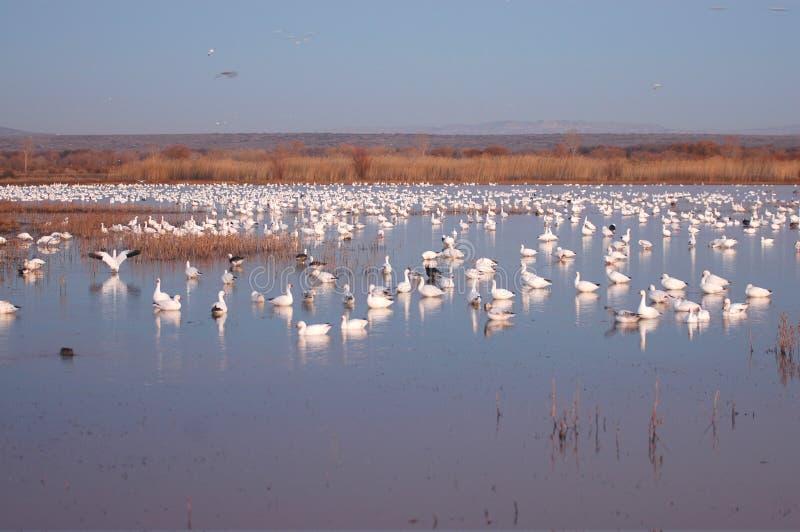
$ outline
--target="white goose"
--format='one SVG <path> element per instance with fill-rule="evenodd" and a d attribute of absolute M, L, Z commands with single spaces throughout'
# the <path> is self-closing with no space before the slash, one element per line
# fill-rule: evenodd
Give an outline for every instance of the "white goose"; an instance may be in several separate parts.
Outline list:
<path fill-rule="evenodd" d="M 172 298 L 169 298 L 164 300 L 153 303 L 154 309 L 158 311 L 174 311 L 181 310 L 180 295 L 176 295 Z"/>
<path fill-rule="evenodd" d="M 576 253 L 573 251 L 568 249 L 564 249 L 560 247 L 556 247 L 556 255 L 560 261 L 566 261 L 572 259 L 576 257 Z"/>
<path fill-rule="evenodd" d="M 641 300 L 639 305 L 637 309 L 637 313 L 641 318 L 646 319 L 655 319 L 659 318 L 661 314 L 656 308 L 648 306 L 646 303 L 646 294 L 645 290 L 640 290 Z"/>
<path fill-rule="evenodd" d="M 187 260 L 186 264 L 185 273 L 187 279 L 197 279 L 204 274 L 195 267 L 190 265 L 190 261 Z"/>
<path fill-rule="evenodd" d="M 228 308 L 226 303 L 224 300 L 225 291 L 221 290 L 218 293 L 218 299 L 212 306 L 211 311 L 212 315 L 217 316 L 227 313 Z"/>
<path fill-rule="evenodd" d="M 390 275 L 393 270 L 391 265 L 389 261 L 389 255 L 385 255 L 385 261 L 383 266 L 382 271 L 384 275 Z"/>
<path fill-rule="evenodd" d="M 102 261 L 107 265 L 113 273 L 118 273 L 121 265 L 127 258 L 136 256 L 140 254 L 141 250 L 123 250 L 118 254 L 115 248 L 111 254 L 104 251 L 88 252 L 88 256 Z"/>
<path fill-rule="evenodd" d="M 729 298 L 725 298 L 723 306 L 723 315 L 728 316 L 741 316 L 745 314 L 749 305 L 748 303 L 731 303 L 731 300 Z"/>
<path fill-rule="evenodd" d="M 515 295 L 515 293 L 509 290 L 502 288 L 497 288 L 497 284 L 496 279 L 492 279 L 492 287 L 491 294 L 493 299 L 500 300 L 505 300 L 513 298 Z"/>
<path fill-rule="evenodd" d="M 256 303 L 264 303 L 265 301 L 265 296 L 261 293 L 255 290 L 254 289 L 251 293 L 251 302 Z"/>
<path fill-rule="evenodd" d="M 585 293 L 593 292 L 597 290 L 601 284 L 588 281 L 581 280 L 579 271 L 576 271 L 574 285 L 576 289 L 580 292 Z"/>
<path fill-rule="evenodd" d="M 355 298 L 353 294 L 350 289 L 350 285 L 346 283 L 343 288 L 344 295 L 343 296 L 343 305 L 347 307 L 353 307 L 355 303 Z"/>
<path fill-rule="evenodd" d="M 648 296 L 650 300 L 656 303 L 665 303 L 673 298 L 671 295 L 665 291 L 656 289 L 654 284 L 649 285 Z"/>
<path fill-rule="evenodd" d="M 298 334 L 302 336 L 319 336 L 327 334 L 331 327 L 330 323 L 324 323 L 308 325 L 303 321 L 299 321 L 295 327 L 299 329 Z"/>
<path fill-rule="evenodd" d="M 686 288 L 687 284 L 686 282 L 676 278 L 672 277 L 665 273 L 663 273 L 661 277 L 661 286 L 667 290 L 682 290 Z"/>
<path fill-rule="evenodd" d="M 18 311 L 21 308 L 7 301 L 2 300 L 4 301 L 0 301 L 0 314 L 12 314 Z"/>
<path fill-rule="evenodd" d="M 723 287 L 727 287 L 730 285 L 730 281 L 720 276 L 716 275 L 712 273 L 708 270 L 704 270 L 702 273 L 702 277 L 707 278 L 707 282 L 711 282 L 711 283 L 719 285 Z"/>
<path fill-rule="evenodd" d="M 341 329 L 346 331 L 349 330 L 362 330 L 366 328 L 369 323 L 367 319 L 348 319 L 346 315 L 342 315 L 341 320 Z"/>
<path fill-rule="evenodd" d="M 422 297 L 439 297 L 443 295 L 444 291 L 434 285 L 426 284 L 423 276 L 419 277 L 418 291 Z"/>
<path fill-rule="evenodd" d="M 412 287 L 411 283 L 409 279 L 409 275 L 410 271 L 409 268 L 405 268 L 403 273 L 404 277 L 404 280 L 397 284 L 396 289 L 396 293 L 407 293 L 411 291 Z"/>
<path fill-rule="evenodd" d="M 605 272 L 610 282 L 614 284 L 626 284 L 631 281 L 631 277 L 611 268 L 606 268 Z"/>
<path fill-rule="evenodd" d="M 705 271 L 701 279 L 700 284 L 701 289 L 704 294 L 718 294 L 723 292 L 727 289 L 724 285 L 714 283 L 710 278 L 711 274 L 707 271 Z"/>
<path fill-rule="evenodd" d="M 640 314 L 627 310 L 616 310 L 612 307 L 608 306 L 604 308 L 614 316 L 615 322 L 629 324 L 638 322 L 641 318 Z"/>
<path fill-rule="evenodd" d="M 278 307 L 282 307 L 291 306 L 293 303 L 293 296 L 291 290 L 293 286 L 292 284 L 287 284 L 285 290 L 284 294 L 269 299 L 269 302 L 274 306 Z"/>
<path fill-rule="evenodd" d="M 471 284 L 471 288 L 467 296 L 467 300 L 468 304 L 472 306 L 476 306 L 480 305 L 481 299 L 482 299 L 479 291 L 477 287 L 477 281 L 473 280 Z"/>
<path fill-rule="evenodd" d="M 533 257 L 538 254 L 537 250 L 530 248 L 526 248 L 523 243 L 520 246 L 520 252 L 521 256 L 526 258 Z"/>
<path fill-rule="evenodd" d="M 650 240 L 641 239 L 637 242 L 643 250 L 650 250 L 653 246 L 652 242 L 648 241 Z"/>
<path fill-rule="evenodd" d="M 171 297 L 166 293 L 161 291 L 161 282 L 160 278 L 157 278 L 155 288 L 153 294 L 153 304 L 157 303 L 171 299 Z"/>
<path fill-rule="evenodd" d="M 493 307 L 491 302 L 487 302 L 484 307 L 487 313 L 488 320 L 497 321 L 506 321 L 515 316 L 516 314 L 510 310 L 494 308 Z"/>
<path fill-rule="evenodd" d="M 764 288 L 755 286 L 751 284 L 748 284 L 745 290 L 745 295 L 749 298 L 765 298 L 769 297 L 772 293 L 772 291 Z"/>
<path fill-rule="evenodd" d="M 394 302 L 393 298 L 387 292 L 380 290 L 376 290 L 374 285 L 370 285 L 367 296 L 367 304 L 370 309 L 380 309 L 387 308 L 393 304 Z"/>
<path fill-rule="evenodd" d="M 225 285 L 230 285 L 234 284 L 236 280 L 236 276 L 234 276 L 227 268 L 221 276 L 222 283 Z"/>

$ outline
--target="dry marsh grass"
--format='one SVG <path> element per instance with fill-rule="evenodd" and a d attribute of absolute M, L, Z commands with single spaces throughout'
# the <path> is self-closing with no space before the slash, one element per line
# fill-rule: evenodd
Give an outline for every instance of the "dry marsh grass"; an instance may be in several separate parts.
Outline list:
<path fill-rule="evenodd" d="M 512 155 L 459 158 L 380 154 L 371 156 L 366 179 L 359 179 L 358 174 L 364 168 L 357 168 L 350 156 L 334 155 L 321 157 L 303 156 L 288 157 L 280 168 L 281 180 L 275 174 L 275 166 L 268 162 L 205 158 L 178 160 L 155 158 L 128 163 L 108 174 L 111 181 L 181 182 L 194 181 L 198 182 L 287 183 L 351 183 L 364 181 L 398 183 L 447 183 L 464 182 L 484 184 L 491 183 L 624 183 L 795 184 L 800 182 L 800 161 L 763 158 L 736 159 L 718 156 L 700 159 L 655 160 L 643 161 L 624 158 L 601 159 L 581 156 L 565 157 L 542 155 Z"/>

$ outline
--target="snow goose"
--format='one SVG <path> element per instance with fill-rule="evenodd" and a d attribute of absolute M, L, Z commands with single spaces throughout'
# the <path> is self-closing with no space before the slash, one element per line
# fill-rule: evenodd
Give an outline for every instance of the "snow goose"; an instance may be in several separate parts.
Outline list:
<path fill-rule="evenodd" d="M 741 316 L 745 314 L 749 305 L 748 303 L 731 303 L 731 301 L 728 297 L 724 299 L 722 314 L 729 317 L 734 316 Z"/>
<path fill-rule="evenodd" d="M 667 290 L 672 290 L 676 291 L 685 289 L 687 285 L 685 281 L 672 277 L 665 273 L 663 273 L 661 277 L 661 286 Z"/>
<path fill-rule="evenodd" d="M 397 293 L 407 293 L 411 291 L 412 287 L 411 283 L 409 279 L 409 275 L 410 271 L 408 267 L 403 270 L 404 280 L 397 284 L 396 289 L 395 289 Z"/>
<path fill-rule="evenodd" d="M 319 282 L 325 284 L 334 283 L 338 278 L 337 276 L 329 272 L 322 270 L 313 270 L 310 275 Z"/>
<path fill-rule="evenodd" d="M 233 254 L 229 253 L 227 255 L 230 266 L 234 268 L 239 267 L 244 263 L 245 257 L 241 256 L 234 256 Z"/>
<path fill-rule="evenodd" d="M 255 290 L 254 289 L 251 293 L 251 302 L 256 303 L 264 303 L 265 301 L 265 296 L 261 293 Z"/>
<path fill-rule="evenodd" d="M 650 250 L 653 246 L 652 242 L 648 241 L 650 240 L 641 239 L 637 242 L 643 250 Z"/>
<path fill-rule="evenodd" d="M 506 321 L 515 316 L 516 314 L 510 310 L 494 308 L 491 302 L 487 302 L 484 307 L 487 313 L 488 319 L 494 321 Z"/>
<path fill-rule="evenodd" d="M 155 288 L 153 294 L 153 303 L 159 303 L 171 299 L 167 293 L 161 291 L 161 282 L 160 278 L 157 278 Z"/>
<path fill-rule="evenodd" d="M 385 255 L 385 261 L 383 266 L 382 271 L 384 275 L 388 275 L 392 273 L 392 267 L 389 261 L 389 255 Z"/>
<path fill-rule="evenodd" d="M 700 282 L 700 287 L 704 294 L 719 294 L 725 291 L 727 289 L 723 286 L 715 283 L 710 280 L 708 275 L 711 275 L 704 272 Z"/>
<path fill-rule="evenodd" d="M 433 285 L 425 284 L 425 278 L 420 275 L 418 287 L 418 291 L 422 297 L 439 297 L 443 295 L 444 291 L 437 287 Z"/>
<path fill-rule="evenodd" d="M 156 311 L 174 311 L 181 310 L 180 295 L 176 295 L 172 298 L 169 298 L 153 303 L 153 306 Z"/>
<path fill-rule="evenodd" d="M 33 272 L 40 270 L 46 262 L 39 258 L 34 258 L 29 260 L 25 259 L 22 266 L 18 270 L 21 275 L 27 274 Z"/>
<path fill-rule="evenodd" d="M 702 273 L 703 278 L 708 282 L 724 287 L 728 287 L 730 285 L 730 281 L 720 276 L 716 275 L 712 273 L 708 270 L 704 270 Z"/>
<path fill-rule="evenodd" d="M 438 257 L 438 253 L 434 251 L 429 250 L 422 253 L 422 259 L 425 261 L 434 260 Z"/>
<path fill-rule="evenodd" d="M 351 292 L 349 284 L 345 284 L 343 288 L 344 293 L 343 298 L 343 305 L 347 307 L 353 307 L 355 302 L 354 294 Z"/>
<path fill-rule="evenodd" d="M 521 256 L 526 258 L 533 257 L 537 254 L 537 250 L 525 247 L 523 243 L 520 246 L 520 250 Z"/>
<path fill-rule="evenodd" d="M 614 316 L 615 323 L 630 324 L 635 323 L 642 319 L 640 315 L 634 312 L 627 310 L 616 310 L 612 307 L 606 305 L 605 309 Z"/>
<path fill-rule="evenodd" d="M 576 257 L 576 253 L 572 250 L 566 249 L 559 247 L 557 247 L 555 251 L 556 255 L 560 261 L 566 261 L 572 259 Z"/>
<path fill-rule="evenodd" d="M 696 311 L 701 308 L 699 304 L 686 299 L 680 298 L 675 298 L 672 303 L 673 311 L 678 312 L 688 312 L 693 310 Z"/>
<path fill-rule="evenodd" d="M 227 313 L 227 306 L 224 300 L 225 291 L 221 290 L 218 293 L 218 300 L 212 305 L 211 312 L 213 316 L 219 316 Z"/>
<path fill-rule="evenodd" d="M 492 279 L 492 287 L 491 294 L 493 299 L 500 300 L 505 300 L 513 298 L 515 295 L 515 293 L 509 290 L 502 288 L 497 288 L 497 284 L 496 279 Z"/>
<path fill-rule="evenodd" d="M 287 284 L 285 290 L 284 294 L 269 299 L 269 301 L 273 306 L 280 307 L 285 307 L 293 305 L 293 298 L 291 290 L 293 286 L 292 284 Z"/>
<path fill-rule="evenodd" d="M 232 274 L 227 268 L 221 276 L 222 283 L 225 285 L 230 285 L 234 284 L 237 277 Z"/>
<path fill-rule="evenodd" d="M 641 318 L 646 319 L 654 319 L 659 318 L 661 314 L 656 308 L 648 306 L 646 303 L 646 294 L 645 290 L 640 290 L 641 300 L 639 305 L 637 309 L 637 313 Z"/>
<path fill-rule="evenodd" d="M 185 274 L 188 279 L 197 279 L 204 274 L 195 267 L 190 265 L 190 261 L 186 261 Z"/>
<path fill-rule="evenodd" d="M 308 325 L 303 321 L 298 321 L 295 328 L 298 328 L 298 334 L 302 336 L 317 336 L 326 335 L 331 328 L 331 324 L 327 323 L 324 323 Z"/>
<path fill-rule="evenodd" d="M 21 308 L 7 301 L 2 300 L 4 301 L 0 301 L 0 314 L 12 314 L 18 311 Z"/>
<path fill-rule="evenodd" d="M 625 284 L 631 282 L 631 277 L 622 273 L 612 268 L 606 268 L 605 272 L 606 272 L 607 277 L 612 284 Z"/>
<path fill-rule="evenodd" d="M 347 331 L 362 330 L 366 328 L 369 323 L 367 319 L 348 319 L 346 315 L 342 315 L 341 320 L 341 330 Z"/>
<path fill-rule="evenodd" d="M 471 284 L 471 288 L 467 295 L 467 301 L 469 305 L 474 306 L 479 306 L 482 298 L 479 291 L 477 287 L 477 283 L 474 279 Z"/>
<path fill-rule="evenodd" d="M 601 284 L 588 281 L 581 280 L 579 271 L 576 271 L 574 285 L 578 292 L 585 293 L 593 292 L 597 290 Z"/>
<path fill-rule="evenodd" d="M 26 232 L 22 232 L 16 235 L 17 239 L 22 241 L 25 242 L 29 242 L 34 240 L 32 236 L 28 233 Z"/>
<path fill-rule="evenodd" d="M 382 309 L 387 308 L 393 304 L 394 300 L 389 294 L 382 290 L 377 290 L 374 285 L 370 285 L 369 288 L 367 298 L 367 304 L 370 309 Z"/>
<path fill-rule="evenodd" d="M 764 298 L 769 297 L 772 293 L 772 291 L 764 288 L 755 286 L 751 284 L 747 284 L 745 291 L 745 295 L 749 298 Z"/>
<path fill-rule="evenodd" d="M 665 303 L 673 297 L 665 291 L 656 289 L 654 285 L 649 285 L 648 295 L 649 299 L 655 303 Z"/>

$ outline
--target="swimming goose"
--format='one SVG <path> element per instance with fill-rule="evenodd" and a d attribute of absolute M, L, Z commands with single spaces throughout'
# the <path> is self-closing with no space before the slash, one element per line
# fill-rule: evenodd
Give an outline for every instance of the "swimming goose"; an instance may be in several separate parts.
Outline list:
<path fill-rule="evenodd" d="M 634 312 L 627 310 L 616 310 L 612 307 L 606 305 L 605 309 L 614 316 L 615 322 L 620 323 L 635 323 L 642 319 L 640 315 Z"/>
<path fill-rule="evenodd" d="M 665 303 L 670 300 L 671 300 L 673 296 L 662 290 L 656 289 L 652 283 L 649 287 L 648 296 L 650 300 L 656 303 Z"/>
<path fill-rule="evenodd" d="M 506 321 L 512 318 L 516 315 L 514 312 L 505 309 L 501 309 L 493 308 L 492 302 L 487 302 L 484 307 L 487 313 L 488 320 L 497 321 Z"/>
<path fill-rule="evenodd" d="M 197 279 L 204 274 L 195 267 L 190 265 L 190 261 L 186 262 L 185 274 L 188 279 Z"/>
<path fill-rule="evenodd" d="M 47 262 L 39 258 L 34 258 L 29 260 L 25 259 L 22 266 L 18 270 L 21 275 L 29 273 L 40 270 L 42 266 Z"/>
<path fill-rule="evenodd" d="M 688 312 L 693 310 L 696 311 L 701 308 L 699 304 L 686 299 L 680 298 L 675 298 L 672 303 L 673 311 L 678 312 Z"/>
<path fill-rule="evenodd" d="M 292 284 L 287 284 L 285 290 L 284 294 L 269 299 L 269 302 L 274 306 L 280 307 L 291 306 L 293 303 L 293 298 L 291 290 L 293 286 Z"/>
<path fill-rule="evenodd" d="M 467 300 L 468 304 L 472 306 L 476 306 L 480 305 L 481 300 L 481 296 L 479 291 L 477 288 L 477 283 L 474 279 L 471 284 L 471 288 L 467 296 Z"/>
<path fill-rule="evenodd" d="M 176 295 L 172 298 L 165 299 L 154 303 L 153 304 L 154 309 L 158 311 L 172 311 L 181 310 L 180 295 Z"/>
<path fill-rule="evenodd" d="M 230 285 L 234 284 L 237 277 L 235 276 L 230 272 L 226 269 L 222 275 L 221 276 L 222 283 L 225 285 Z"/>
<path fill-rule="evenodd" d="M 710 312 L 702 307 L 689 309 L 689 312 L 684 321 L 689 324 L 705 323 L 710 321 Z"/>
<path fill-rule="evenodd" d="M 740 316 L 745 314 L 749 305 L 748 303 L 731 303 L 731 300 L 729 298 L 725 298 L 723 306 L 723 315 L 730 316 Z"/>
<path fill-rule="evenodd" d="M 304 248 L 303 252 L 301 253 L 296 254 L 295 259 L 299 262 L 305 262 L 308 257 L 307 249 Z"/>
<path fill-rule="evenodd" d="M 385 289 L 376 289 L 375 285 L 370 285 L 368 291 L 367 300 L 367 304 L 370 309 L 378 309 L 387 308 L 395 302 Z"/>
<path fill-rule="evenodd" d="M 0 301 L 0 314 L 11 314 L 15 312 L 21 308 L 7 301 Z"/>
<path fill-rule="evenodd" d="M 235 256 L 232 254 L 228 253 L 227 255 L 229 262 L 229 264 L 233 267 L 240 267 L 245 259 L 245 257 L 239 256 Z"/>
<path fill-rule="evenodd" d="M 560 261 L 564 261 L 575 258 L 576 254 L 574 251 L 568 249 L 564 249 L 560 247 L 556 247 L 556 255 Z"/>
<path fill-rule="evenodd" d="M 752 284 L 748 284 L 745 290 L 745 293 L 748 298 L 764 298 L 769 297 L 772 293 L 772 291 L 761 287 L 753 286 Z"/>
<path fill-rule="evenodd" d="M 392 271 L 392 267 L 389 261 L 389 255 L 385 255 L 385 261 L 383 266 L 382 271 L 384 275 L 390 275 Z"/>
<path fill-rule="evenodd" d="M 127 258 L 136 256 L 140 254 L 141 250 L 123 250 L 118 254 L 115 248 L 110 255 L 104 251 L 88 252 L 88 256 L 102 261 L 107 265 L 113 273 L 118 273 L 121 265 Z"/>
<path fill-rule="evenodd" d="M 687 286 L 686 282 L 676 278 L 671 277 L 667 274 L 663 273 L 661 277 L 661 282 L 662 286 L 667 290 L 683 290 Z"/>
<path fill-rule="evenodd" d="M 161 283 L 160 278 L 156 278 L 156 285 L 153 294 L 153 303 L 159 303 L 171 299 L 171 297 L 166 293 L 161 291 Z"/>
<path fill-rule="evenodd" d="M 343 288 L 344 293 L 343 298 L 343 305 L 349 307 L 353 307 L 355 302 L 354 294 L 350 290 L 350 284 L 345 284 Z"/>
<path fill-rule="evenodd" d="M 422 258 L 424 261 L 435 260 L 438 255 L 438 253 L 434 251 L 429 251 L 422 252 Z"/>
<path fill-rule="evenodd" d="M 395 289 L 397 293 L 407 293 L 412 290 L 412 286 L 409 280 L 409 272 L 410 272 L 409 268 L 405 268 L 403 273 L 404 275 L 404 281 L 398 283 Z"/>
<path fill-rule="evenodd" d="M 346 315 L 342 315 L 341 320 L 341 330 L 362 330 L 366 328 L 369 323 L 367 319 L 348 319 Z"/>
<path fill-rule="evenodd" d="M 515 295 L 515 293 L 509 290 L 502 288 L 497 288 L 497 284 L 496 279 L 492 279 L 492 287 L 491 294 L 493 299 L 500 300 L 505 300 L 513 298 Z"/>
<path fill-rule="evenodd" d="M 326 335 L 332 326 L 328 323 L 324 323 L 308 325 L 303 321 L 299 321 L 295 327 L 299 329 L 298 334 L 302 336 L 313 336 Z"/>
<path fill-rule="evenodd" d="M 657 309 L 646 304 L 646 294 L 645 290 L 640 290 L 641 300 L 638 308 L 637 309 L 637 313 L 641 318 L 646 319 L 654 319 L 659 318 L 661 314 Z"/>
<path fill-rule="evenodd" d="M 338 278 L 337 276 L 329 272 L 322 270 L 313 270 L 310 275 L 314 278 L 319 282 L 324 284 L 325 283 L 334 283 Z"/>
<path fill-rule="evenodd" d="M 523 243 L 520 246 L 520 252 L 522 257 L 533 257 L 538 253 L 537 250 L 525 247 Z"/>
<path fill-rule="evenodd" d="M 643 250 L 650 250 L 653 246 L 652 242 L 651 241 L 642 239 L 638 241 L 638 243 Z"/>
<path fill-rule="evenodd" d="M 313 288 L 303 292 L 303 299 L 304 303 L 309 304 L 313 304 L 314 298 L 316 294 L 315 290 Z"/>
<path fill-rule="evenodd" d="M 579 292 L 586 293 L 592 292 L 597 290 L 600 286 L 600 284 L 583 280 L 580 279 L 580 272 L 576 270 L 574 285 Z"/>
<path fill-rule="evenodd" d="M 425 279 L 420 275 L 418 287 L 418 291 L 422 297 L 439 297 L 443 295 L 444 291 L 433 285 L 425 284 Z"/>
<path fill-rule="evenodd" d="M 607 277 L 611 283 L 616 284 L 625 284 L 631 282 L 631 277 L 611 268 L 606 268 L 606 273 Z"/>
<path fill-rule="evenodd" d="M 265 296 L 261 293 L 255 290 L 254 289 L 251 293 L 251 302 L 256 303 L 264 303 L 265 301 Z"/>
<path fill-rule="evenodd" d="M 719 285 L 723 287 L 727 287 L 730 285 L 730 281 L 724 278 L 719 276 L 712 273 L 708 270 L 703 270 L 702 275 L 706 280 L 708 282 Z"/>
<path fill-rule="evenodd" d="M 227 313 L 227 306 L 224 300 L 225 291 L 221 290 L 218 293 L 218 300 L 212 306 L 211 311 L 212 315 L 217 316 Z"/>
<path fill-rule="evenodd" d="M 716 294 L 724 292 L 726 289 L 726 287 L 720 284 L 715 283 L 710 279 L 711 275 L 708 271 L 704 271 L 700 283 L 701 290 L 706 294 Z"/>

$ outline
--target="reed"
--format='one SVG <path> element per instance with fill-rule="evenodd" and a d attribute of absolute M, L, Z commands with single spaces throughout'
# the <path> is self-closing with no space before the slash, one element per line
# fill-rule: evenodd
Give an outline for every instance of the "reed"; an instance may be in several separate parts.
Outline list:
<path fill-rule="evenodd" d="M 730 158 L 719 156 L 697 159 L 636 160 L 623 157 L 608 159 L 579 156 L 563 157 L 546 154 L 518 154 L 461 158 L 437 157 L 422 155 L 379 154 L 370 156 L 368 165 L 354 163 L 352 157 L 341 154 L 323 156 L 292 156 L 284 159 L 278 171 L 267 161 L 204 157 L 185 160 L 154 158 L 130 162 L 114 169 L 107 175 L 110 181 L 142 181 L 154 183 L 188 182 L 291 183 L 315 183 L 319 184 L 369 182 L 406 183 L 431 183 L 435 184 L 461 182 L 481 184 L 496 183 L 627 183 L 794 184 L 800 181 L 800 161 L 766 158 Z"/>

